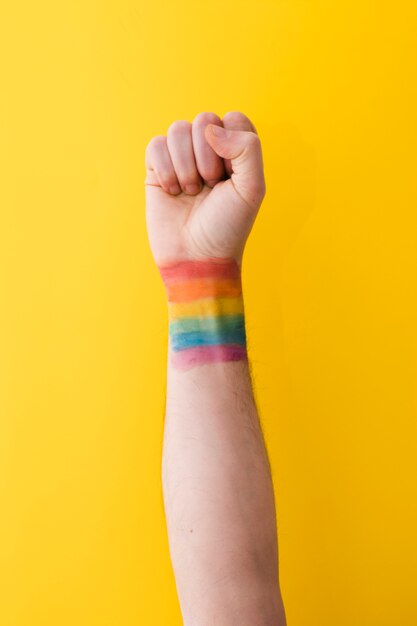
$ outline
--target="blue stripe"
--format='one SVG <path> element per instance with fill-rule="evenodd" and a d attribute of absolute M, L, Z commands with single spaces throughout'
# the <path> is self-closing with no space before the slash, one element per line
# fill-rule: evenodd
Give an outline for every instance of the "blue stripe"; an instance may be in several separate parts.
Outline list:
<path fill-rule="evenodd" d="M 232 344 L 245 345 L 246 341 L 245 328 L 243 327 L 233 329 L 227 328 L 219 328 L 212 331 L 195 331 L 180 333 L 175 333 L 171 335 L 171 339 L 173 350 L 177 351 L 199 346 L 205 346 L 227 344 Z"/>

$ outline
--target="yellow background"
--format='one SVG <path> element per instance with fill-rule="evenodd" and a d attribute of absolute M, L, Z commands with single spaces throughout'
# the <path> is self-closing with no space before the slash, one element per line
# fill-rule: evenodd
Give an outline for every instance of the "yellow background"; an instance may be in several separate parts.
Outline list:
<path fill-rule="evenodd" d="M 248 332 L 259 407 L 273 469 L 278 508 L 282 586 L 290 626 L 415 626 L 417 622 L 417 444 L 416 360 L 417 226 L 416 211 L 417 9 L 414 1 L 329 0 L 185 1 L 82 0 L 26 2 L 1 1 L 0 14 L 0 626 L 86 626 L 181 625 L 168 551 L 160 485 L 160 462 L 165 378 L 166 312 L 164 294 L 148 248 L 144 217 L 144 149 L 151 136 L 165 132 L 174 119 L 192 119 L 198 112 L 242 110 L 254 121 L 263 142 L 268 192 L 247 249 L 244 272 Z"/>

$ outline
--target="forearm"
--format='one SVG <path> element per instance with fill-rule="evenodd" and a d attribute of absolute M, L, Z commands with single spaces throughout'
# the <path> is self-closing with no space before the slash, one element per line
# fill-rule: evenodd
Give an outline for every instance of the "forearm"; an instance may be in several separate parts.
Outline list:
<path fill-rule="evenodd" d="M 204 311 L 194 304 L 194 335 L 189 335 L 200 343 L 210 343 L 215 346 L 205 351 L 191 345 L 184 349 L 183 335 L 178 335 L 178 310 L 172 302 L 170 306 L 170 336 L 168 360 L 166 415 L 163 454 L 163 491 L 171 555 L 184 622 L 188 626 L 224 625 L 279 626 L 285 622 L 278 584 L 278 556 L 274 497 L 268 460 L 253 395 L 244 334 L 235 323 L 233 328 L 224 324 L 224 320 L 238 314 L 244 323 L 242 294 L 235 290 L 232 298 L 224 299 L 224 293 L 212 293 L 204 298 Z M 207 340 L 207 320 L 209 316 L 211 339 Z M 203 364 L 192 361 L 196 356 Z"/>
<path fill-rule="evenodd" d="M 277 541 L 274 496 L 268 460 L 253 395 L 247 355 L 240 264 L 246 242 L 266 191 L 260 139 L 251 120 L 242 113 L 230 111 L 221 118 L 210 111 L 197 115 L 191 124 L 184 120 L 177 120 L 170 125 L 166 136 L 154 136 L 148 145 L 145 156 L 147 209 L 146 214 L 151 247 L 167 291 L 170 326 L 167 384 L 167 396 L 162 471 L 164 500 L 171 555 L 185 626 L 285 626 L 285 617 L 278 584 Z"/>

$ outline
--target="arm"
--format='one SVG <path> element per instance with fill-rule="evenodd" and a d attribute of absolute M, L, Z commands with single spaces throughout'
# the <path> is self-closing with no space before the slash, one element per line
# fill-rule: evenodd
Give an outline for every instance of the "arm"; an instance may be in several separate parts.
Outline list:
<path fill-rule="evenodd" d="M 284 626 L 285 619 L 278 581 L 278 554 L 274 497 L 268 460 L 253 395 L 246 346 L 241 270 L 244 245 L 264 195 L 264 183 L 260 143 L 253 126 L 246 116 L 232 112 L 221 120 L 211 114 L 200 114 L 191 125 L 183 121 L 170 126 L 166 143 L 162 137 L 150 143 L 147 152 L 147 216 L 151 247 L 167 292 L 169 324 L 167 395 L 162 468 L 163 489 L 170 550 L 185 626 Z M 176 182 L 184 188 L 187 181 L 198 185 L 193 194 L 168 192 Z M 233 129 L 226 137 L 215 137 L 208 122 Z"/>

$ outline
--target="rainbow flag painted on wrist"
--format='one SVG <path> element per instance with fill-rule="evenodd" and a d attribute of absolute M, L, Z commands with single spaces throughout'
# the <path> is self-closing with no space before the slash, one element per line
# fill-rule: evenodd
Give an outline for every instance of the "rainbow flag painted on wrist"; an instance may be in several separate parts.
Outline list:
<path fill-rule="evenodd" d="M 244 314 L 240 268 L 236 261 L 224 259 L 209 259 L 201 261 L 182 261 L 159 268 L 168 296 L 170 342 L 172 363 L 178 369 L 186 370 L 196 366 L 215 362 L 243 360 L 247 358 Z"/>

